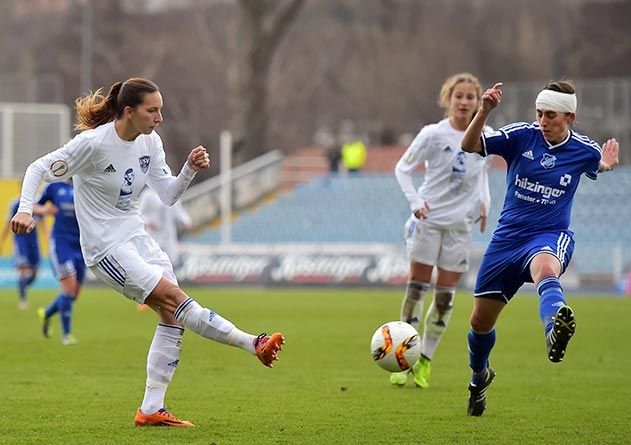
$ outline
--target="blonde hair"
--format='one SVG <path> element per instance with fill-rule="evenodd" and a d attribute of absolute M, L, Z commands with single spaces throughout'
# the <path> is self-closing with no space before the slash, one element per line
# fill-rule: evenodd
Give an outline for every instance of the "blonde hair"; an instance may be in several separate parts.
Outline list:
<path fill-rule="evenodd" d="M 450 100 L 456 85 L 463 82 L 468 82 L 473 84 L 476 89 L 477 98 L 479 103 L 482 95 L 482 89 L 479 80 L 472 74 L 464 72 L 453 75 L 445 80 L 441 88 L 438 100 L 438 105 L 445 110 L 445 116 L 448 116 Z"/>

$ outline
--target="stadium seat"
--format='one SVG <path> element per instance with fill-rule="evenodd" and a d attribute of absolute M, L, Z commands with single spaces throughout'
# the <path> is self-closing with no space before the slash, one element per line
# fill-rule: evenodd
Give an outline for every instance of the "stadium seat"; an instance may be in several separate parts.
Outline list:
<path fill-rule="evenodd" d="M 409 208 L 394 175 L 364 173 L 355 176 L 319 177 L 285 194 L 279 195 L 276 200 L 240 214 L 232 228 L 232 241 L 238 244 L 319 244 L 323 243 L 370 244 L 380 243 L 402 246 L 402 227 L 409 215 Z M 583 177 L 575 199 L 571 227 L 576 235 L 576 247 L 572 263 L 575 270 L 581 273 L 609 273 L 613 268 L 631 264 L 631 249 L 620 248 L 631 245 L 631 193 L 631 168 L 620 168 L 613 173 L 602 174 L 596 182 Z M 475 248 L 484 248 L 489 242 L 500 215 L 506 188 L 505 171 L 491 171 L 489 179 L 492 201 L 486 233 L 473 229 L 472 241 Z M 222 230 L 213 228 L 186 237 L 185 241 L 210 244 L 219 244 Z M 417 175 L 416 181 L 419 185 L 423 178 Z"/>

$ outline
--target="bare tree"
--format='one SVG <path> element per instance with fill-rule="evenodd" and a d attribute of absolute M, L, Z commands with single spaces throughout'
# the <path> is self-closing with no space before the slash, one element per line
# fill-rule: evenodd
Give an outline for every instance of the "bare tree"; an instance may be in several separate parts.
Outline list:
<path fill-rule="evenodd" d="M 231 71 L 232 75 L 230 82 L 233 92 L 231 128 L 237 142 L 248 149 L 244 152 L 236 152 L 237 160 L 257 156 L 267 151 L 268 121 L 268 83 L 270 67 L 276 50 L 289 27 L 303 5 L 305 0 L 239 0 L 238 39 L 236 69 Z"/>
<path fill-rule="evenodd" d="M 381 133 L 398 135 L 416 132 L 420 125 L 436 120 L 441 112 L 436 103 L 437 93 L 445 77 L 460 71 L 474 72 L 486 86 L 497 79 L 512 85 L 568 76 L 576 80 L 605 77 L 628 77 L 631 56 L 631 40 L 624 20 L 631 10 L 628 0 L 479 0 L 467 2 L 460 0 L 227 0 L 190 0 L 183 2 L 151 2 L 136 0 L 93 1 L 93 86 L 109 87 L 113 82 L 133 76 L 146 76 L 159 83 L 165 98 L 165 121 L 160 130 L 173 167 L 183 162 L 188 148 L 202 142 L 216 159 L 220 130 L 230 128 L 243 148 L 237 155 L 236 163 L 246 161 L 274 146 L 288 152 L 311 143 L 313 135 L 322 127 L 336 132 L 344 120 L 353 120 L 358 133 L 370 135 L 370 143 L 379 143 Z M 66 9 L 34 8 L 49 3 L 26 0 L 0 0 L 0 101 L 63 101 L 71 106 L 79 91 L 81 0 L 68 0 Z M 216 169 L 198 177 L 214 174 Z"/>

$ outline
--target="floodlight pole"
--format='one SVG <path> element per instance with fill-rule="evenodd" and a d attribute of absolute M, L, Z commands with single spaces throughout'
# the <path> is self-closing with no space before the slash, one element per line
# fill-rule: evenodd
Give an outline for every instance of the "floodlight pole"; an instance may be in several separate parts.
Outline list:
<path fill-rule="evenodd" d="M 220 136 L 220 167 L 221 189 L 221 197 L 220 201 L 221 207 L 221 244 L 226 245 L 231 243 L 231 223 L 232 201 L 231 169 L 232 165 L 232 135 L 228 130 L 223 130 Z"/>
<path fill-rule="evenodd" d="M 83 0 L 81 31 L 81 74 L 80 81 L 81 95 L 88 93 L 92 88 L 92 54 L 93 24 L 93 9 L 92 0 Z"/>
<path fill-rule="evenodd" d="M 2 162 L 1 175 L 6 178 L 13 176 L 17 176 L 17 172 L 15 172 L 13 163 L 14 161 L 13 151 L 14 151 L 13 145 L 14 139 L 14 109 L 9 105 L 5 105 L 0 111 L 0 116 L 2 121 L 0 124 L 0 129 L 2 129 L 1 140 L 2 138 L 1 145 L 2 151 L 1 156 Z"/>

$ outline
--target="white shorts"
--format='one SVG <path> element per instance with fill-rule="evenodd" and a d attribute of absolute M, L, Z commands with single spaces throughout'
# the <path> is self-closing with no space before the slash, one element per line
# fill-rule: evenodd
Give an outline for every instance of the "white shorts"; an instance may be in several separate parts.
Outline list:
<path fill-rule="evenodd" d="M 471 234 L 471 229 L 446 229 L 431 223 L 426 220 L 419 220 L 412 216 L 404 225 L 404 238 L 408 259 L 411 261 L 427 265 L 436 266 L 446 271 L 463 273 L 469 269 L 469 253 Z"/>
<path fill-rule="evenodd" d="M 98 264 L 90 267 L 91 271 L 100 279 L 114 289 L 128 298 L 142 304 L 153 290 L 163 276 L 177 284 L 177 280 L 167 254 L 163 252 L 155 241 L 148 234 L 143 234 L 112 248 Z"/>

